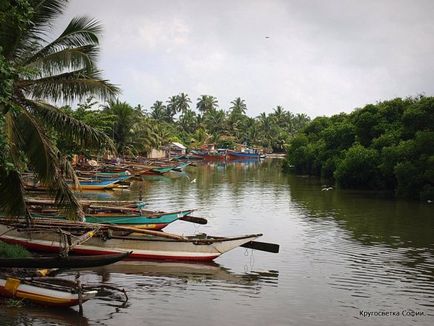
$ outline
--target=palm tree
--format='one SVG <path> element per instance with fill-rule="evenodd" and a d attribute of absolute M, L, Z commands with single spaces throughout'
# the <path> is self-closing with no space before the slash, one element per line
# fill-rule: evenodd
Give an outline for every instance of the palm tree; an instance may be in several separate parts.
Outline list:
<path fill-rule="evenodd" d="M 25 193 L 21 173 L 22 169 L 30 168 L 42 183 L 46 184 L 56 195 L 56 202 L 69 208 L 76 215 L 82 215 L 81 207 L 66 181 L 64 177 L 75 177 L 73 170 L 68 162 L 47 134 L 47 128 L 57 131 L 61 137 L 74 141 L 85 147 L 101 148 L 102 144 L 109 144 L 110 140 L 106 135 L 73 118 L 52 104 L 59 100 L 68 101 L 79 100 L 92 94 L 104 100 L 118 94 L 119 89 L 102 78 L 96 67 L 96 59 L 99 49 L 98 37 L 102 28 L 95 20 L 84 17 L 72 19 L 64 31 L 54 40 L 47 39 L 54 20 L 64 12 L 66 1 L 58 0 L 28 0 L 26 15 L 22 15 L 19 19 L 0 19 L 0 53 L 13 72 L 10 82 L 11 87 L 1 113 L 3 121 L 2 129 L 5 145 L 1 150 L 6 164 L 0 166 L 0 210 L 11 216 L 22 216 L 26 214 Z M 21 7 L 25 2 L 11 2 L 5 6 L 6 15 L 1 17 L 14 16 L 14 12 L 21 12 Z"/>
<path fill-rule="evenodd" d="M 277 133 L 276 126 L 275 122 L 272 116 L 270 115 L 267 116 L 266 113 L 261 113 L 259 117 L 258 116 L 259 130 L 260 132 L 262 137 L 262 141 L 263 145 L 268 147 L 271 148 L 273 144 L 273 141 L 276 136 Z"/>
<path fill-rule="evenodd" d="M 167 112 L 166 115 L 168 116 L 169 120 L 168 122 L 173 122 L 173 118 L 179 111 L 179 101 L 178 96 L 174 95 L 169 98 L 167 102 L 166 111 Z"/>
<path fill-rule="evenodd" d="M 110 100 L 106 106 L 105 106 L 103 111 L 108 114 L 115 116 L 115 121 L 113 125 L 113 136 L 114 140 L 118 147 L 117 149 L 119 152 L 123 152 L 125 148 L 131 141 L 131 137 L 132 129 L 134 123 L 138 118 L 140 114 L 141 116 L 141 111 L 134 110 L 132 106 L 125 102 L 122 102 L 117 99 L 115 100 Z"/>
<path fill-rule="evenodd" d="M 196 130 L 197 126 L 197 117 L 195 112 L 191 110 L 187 109 L 183 113 L 180 117 L 178 123 L 181 128 L 185 131 L 189 133 L 193 133 Z"/>
<path fill-rule="evenodd" d="M 184 93 L 180 93 L 177 97 L 177 102 L 178 112 L 180 112 L 185 113 L 190 107 L 191 101 L 188 95 Z"/>
<path fill-rule="evenodd" d="M 230 111 L 228 117 L 228 128 L 232 134 L 234 134 L 237 138 L 239 141 L 239 135 L 241 131 L 243 122 L 247 118 L 245 115 L 247 108 L 245 101 L 238 97 L 230 103 L 233 105 L 229 108 Z"/>
<path fill-rule="evenodd" d="M 151 107 L 151 115 L 150 113 L 151 118 L 152 118 L 158 121 L 166 121 L 167 119 L 167 109 L 165 105 L 164 105 L 162 101 L 156 101 Z"/>
<path fill-rule="evenodd" d="M 204 113 L 215 110 L 218 108 L 218 103 L 217 98 L 213 97 L 215 96 L 205 95 L 201 95 L 197 100 L 197 104 L 196 106 L 199 111 L 204 114 Z"/>
<path fill-rule="evenodd" d="M 212 133 L 221 133 L 225 128 L 224 129 L 225 119 L 225 112 L 222 110 L 210 110 L 205 116 L 205 124 L 207 128 L 207 130 L 211 132 Z"/>
<path fill-rule="evenodd" d="M 247 109 L 247 107 L 244 100 L 243 100 L 239 97 L 232 101 L 231 102 L 232 106 L 229 108 L 231 113 L 235 113 L 238 115 L 243 115 L 246 113 Z"/>

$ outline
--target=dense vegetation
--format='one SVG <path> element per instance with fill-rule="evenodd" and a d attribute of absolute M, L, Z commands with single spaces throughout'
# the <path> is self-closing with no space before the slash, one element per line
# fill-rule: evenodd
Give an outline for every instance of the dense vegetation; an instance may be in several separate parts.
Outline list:
<path fill-rule="evenodd" d="M 73 18 L 61 34 L 53 38 L 47 37 L 53 33 L 53 21 L 63 13 L 67 1 L 53 0 L 18 0 L 14 1 L 1 1 L 0 6 L 0 169 L 0 209 L 9 215 L 20 216 L 26 215 L 26 208 L 22 174 L 23 170 L 32 170 L 41 182 L 49 187 L 56 199 L 57 203 L 70 209 L 70 213 L 76 216 L 82 214 L 81 207 L 66 181 L 67 177 L 74 180 L 75 174 L 69 162 L 49 133 L 61 135 L 63 139 L 87 148 L 111 147 L 111 140 L 103 133 L 66 114 L 53 105 L 57 100 L 74 101 L 93 95 L 103 100 L 113 97 L 118 93 L 119 89 L 102 78 L 96 66 L 96 61 L 99 48 L 98 36 L 101 32 L 101 26 L 94 20 L 84 17 Z"/>
<path fill-rule="evenodd" d="M 391 190 L 399 197 L 422 199 L 434 199 L 434 98 L 421 96 L 416 98 L 396 99 L 368 105 L 349 114 L 343 113 L 329 117 L 318 117 L 313 120 L 298 134 L 291 140 L 288 149 L 286 168 L 294 168 L 296 173 L 314 175 L 333 180 L 342 188 Z"/>
<path fill-rule="evenodd" d="M 156 101 L 150 108 L 145 109 L 140 105 L 134 107 L 125 102 L 117 101 L 109 101 L 106 105 L 102 106 L 90 98 L 73 110 L 67 106 L 62 109 L 75 118 L 101 131 L 114 140 L 120 154 L 142 154 L 147 152 L 152 148 L 158 148 L 172 141 L 178 141 L 190 148 L 197 148 L 203 145 L 212 143 L 224 148 L 232 148 L 237 144 L 243 143 L 253 147 L 263 147 L 268 151 L 283 152 L 291 137 L 304 127 L 310 120 L 305 114 L 294 114 L 278 106 L 270 114 L 262 113 L 256 118 L 249 117 L 246 113 L 247 107 L 245 101 L 240 98 L 234 99 L 227 110 L 219 109 L 217 99 L 209 95 L 202 95 L 197 100 L 196 109 L 191 108 L 191 100 L 187 94 L 183 93 L 170 97 L 166 102 Z"/>

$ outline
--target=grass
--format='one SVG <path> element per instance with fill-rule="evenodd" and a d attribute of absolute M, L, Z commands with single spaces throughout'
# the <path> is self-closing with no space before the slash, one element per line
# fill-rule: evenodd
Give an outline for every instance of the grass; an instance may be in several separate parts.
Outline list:
<path fill-rule="evenodd" d="M 18 245 L 10 245 L 0 241 L 0 257 L 5 258 L 19 258 L 30 257 L 31 255 L 29 251 L 28 251 L 24 248 Z"/>

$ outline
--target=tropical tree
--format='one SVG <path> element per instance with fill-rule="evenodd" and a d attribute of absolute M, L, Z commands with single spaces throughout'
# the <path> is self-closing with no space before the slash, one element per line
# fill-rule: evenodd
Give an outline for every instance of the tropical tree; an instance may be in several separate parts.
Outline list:
<path fill-rule="evenodd" d="M 222 110 L 211 110 L 206 113 L 204 117 L 205 120 L 205 124 L 208 131 L 213 134 L 216 133 L 220 133 L 224 131 L 225 129 L 225 112 Z"/>
<path fill-rule="evenodd" d="M 177 104 L 178 112 L 185 113 L 190 107 L 191 101 L 188 95 L 184 93 L 180 93 L 177 97 Z"/>
<path fill-rule="evenodd" d="M 151 111 L 150 115 L 152 119 L 154 119 L 158 121 L 165 121 L 169 120 L 169 118 L 167 114 L 167 108 L 163 103 L 162 101 L 157 101 L 150 107 Z"/>
<path fill-rule="evenodd" d="M 231 133 L 236 135 L 237 138 L 240 138 L 240 132 L 244 131 L 243 126 L 245 119 L 248 117 L 245 115 L 247 108 L 245 101 L 239 97 L 231 102 L 231 106 L 229 109 L 229 113 L 227 119 L 228 129 Z"/>
<path fill-rule="evenodd" d="M 206 95 L 201 95 L 197 100 L 197 102 L 196 106 L 199 111 L 203 114 L 204 114 L 210 111 L 216 110 L 218 107 L 218 100 L 214 96 Z"/>
<path fill-rule="evenodd" d="M 30 168 L 42 183 L 46 184 L 56 195 L 56 202 L 69 208 L 76 216 L 82 214 L 80 206 L 64 177 L 74 178 L 74 173 L 69 163 L 47 135 L 47 127 L 53 130 L 63 137 L 86 147 L 100 148 L 104 144 L 109 144 L 110 140 L 106 135 L 73 118 L 52 104 L 59 100 L 68 101 L 79 100 L 92 94 L 104 100 L 118 93 L 119 89 L 102 78 L 96 67 L 96 60 L 99 49 L 98 37 L 102 29 L 97 21 L 84 17 L 74 18 L 57 38 L 48 40 L 54 20 L 63 13 L 67 1 L 55 0 L 29 0 L 2 3 L 0 22 L 0 48 L 2 60 L 10 69 L 9 90 L 2 102 L 2 132 L 4 139 L 2 151 L 3 159 L 6 163 L 0 166 L 0 209 L 10 215 L 21 216 L 26 214 L 25 193 L 21 173 L 25 169 Z"/>
<path fill-rule="evenodd" d="M 169 122 L 173 122 L 173 117 L 180 111 L 179 106 L 179 99 L 177 95 L 173 95 L 175 96 L 171 96 L 167 101 L 166 112 L 166 117 L 169 119 L 165 119 Z"/>
<path fill-rule="evenodd" d="M 189 133 L 193 133 L 197 127 L 197 116 L 195 112 L 191 110 L 187 109 L 182 114 L 179 119 L 178 124 L 183 131 L 185 131 Z"/>
<path fill-rule="evenodd" d="M 115 100 L 110 100 L 104 108 L 104 110 L 102 111 L 115 117 L 115 120 L 112 127 L 112 134 L 118 150 L 119 152 L 123 152 L 126 146 L 131 142 L 132 134 L 132 128 L 134 123 L 142 113 L 140 111 L 134 110 L 132 106 L 125 102 L 122 102 L 117 99 Z"/>

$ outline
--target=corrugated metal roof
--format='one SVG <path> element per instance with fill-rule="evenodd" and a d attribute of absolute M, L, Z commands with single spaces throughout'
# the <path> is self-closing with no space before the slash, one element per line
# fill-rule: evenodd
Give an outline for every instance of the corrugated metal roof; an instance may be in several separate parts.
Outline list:
<path fill-rule="evenodd" d="M 182 149 L 186 149 L 186 147 L 180 143 L 176 142 L 172 142 L 171 144 Z"/>

